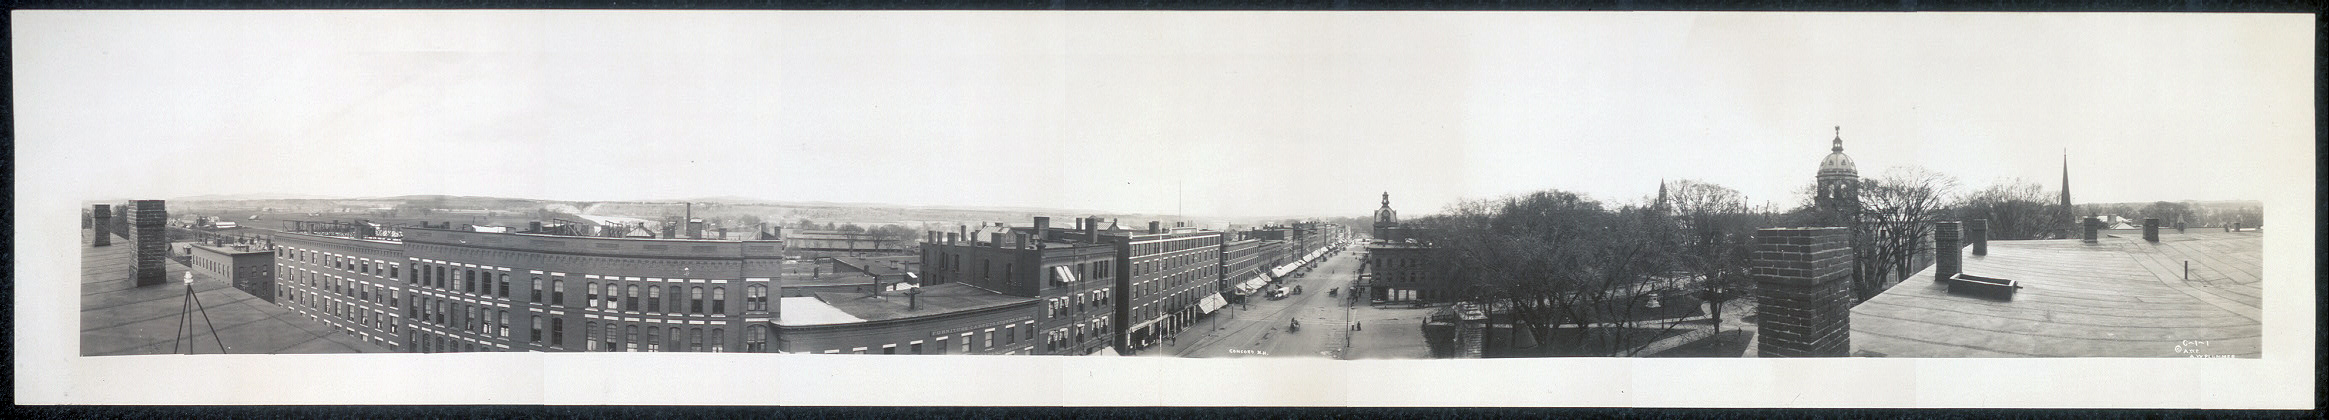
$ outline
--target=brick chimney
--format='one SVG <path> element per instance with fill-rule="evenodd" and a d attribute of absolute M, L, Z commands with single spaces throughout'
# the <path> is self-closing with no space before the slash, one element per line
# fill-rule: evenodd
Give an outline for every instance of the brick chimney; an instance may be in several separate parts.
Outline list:
<path fill-rule="evenodd" d="M 1848 281 L 1853 261 L 1846 228 L 1822 227 L 1818 228 L 1778 228 L 1760 229 L 1755 236 L 1756 250 L 1751 276 L 1757 281 L 1756 289 L 1758 312 L 1762 318 L 1758 353 L 1763 357 L 1840 357 L 1849 355 L 1849 320 L 1853 297 Z"/>
<path fill-rule="evenodd" d="M 94 220 L 92 226 L 93 232 L 92 246 L 101 247 L 110 245 L 112 233 L 113 217 L 110 204 L 97 204 L 93 206 L 91 218 Z"/>
<path fill-rule="evenodd" d="M 2092 244 L 2099 242 L 2098 232 L 2103 223 L 2097 218 L 2091 216 L 2084 219 L 2082 226 L 2082 242 Z"/>
<path fill-rule="evenodd" d="M 1050 217 L 1038 216 L 1034 218 L 1034 233 L 1036 240 L 1046 240 L 1051 237 L 1048 230 Z"/>
<path fill-rule="evenodd" d="M 1934 279 L 1939 280 L 1951 279 L 1954 275 L 1962 272 L 1961 257 L 1961 237 L 1960 223 L 1955 221 L 1937 221 L 1934 225 L 1934 231 L 1933 235 L 1935 258 L 1935 270 Z"/>
<path fill-rule="evenodd" d="M 1147 233 L 1152 234 L 1162 233 L 1161 222 L 1157 221 L 1149 221 Z"/>
<path fill-rule="evenodd" d="M 2143 236 L 2146 241 L 2151 242 L 2159 242 L 2159 234 L 2160 220 L 2157 218 L 2146 218 L 2143 222 Z"/>
<path fill-rule="evenodd" d="M 1987 219 L 1974 219 L 1966 222 L 1966 226 L 1970 233 L 1969 238 L 1972 245 L 1972 255 L 1977 256 L 1985 256 L 1987 252 Z"/>

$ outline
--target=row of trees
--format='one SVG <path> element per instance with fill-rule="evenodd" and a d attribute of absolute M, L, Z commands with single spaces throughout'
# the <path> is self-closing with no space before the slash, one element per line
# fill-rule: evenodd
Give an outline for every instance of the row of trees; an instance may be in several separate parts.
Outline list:
<path fill-rule="evenodd" d="M 1654 333 L 1673 325 L 1637 315 L 1645 292 L 1671 284 L 1660 280 L 1692 277 L 1702 290 L 1727 290 L 1731 294 L 1699 294 L 1717 299 L 1742 295 L 1751 288 L 1752 238 L 1756 229 L 1777 226 L 1817 226 L 1820 215 L 1807 199 L 1790 211 L 1751 207 L 1738 191 L 1715 184 L 1686 180 L 1667 184 L 1665 197 L 1631 204 L 1608 204 L 1566 191 L 1550 190 L 1501 198 L 1460 202 L 1435 215 L 1408 218 L 1404 224 L 1423 228 L 1422 237 L 1435 246 L 1430 256 L 1463 293 L 1455 297 L 1485 304 L 1541 337 L 1552 329 L 1603 330 L 1574 336 L 1605 338 L 1602 342 L 1633 343 L 1622 335 Z M 2032 182 L 2010 179 L 1969 191 L 1962 191 L 1956 178 L 1917 167 L 1901 167 L 1861 180 L 1858 208 L 1854 209 L 1854 292 L 1861 301 L 1873 297 L 1932 261 L 1932 228 L 1935 221 L 1987 219 L 1991 239 L 2016 240 L 2068 237 L 2077 219 L 2086 215 L 2059 205 L 2059 194 Z M 2176 220 L 2261 222 L 2260 213 L 2244 207 L 2211 212 L 2185 203 L 2159 202 L 2137 208 L 2114 209 L 2116 214 Z M 1628 346 L 1613 351 L 1625 355 L 1640 348 Z"/>

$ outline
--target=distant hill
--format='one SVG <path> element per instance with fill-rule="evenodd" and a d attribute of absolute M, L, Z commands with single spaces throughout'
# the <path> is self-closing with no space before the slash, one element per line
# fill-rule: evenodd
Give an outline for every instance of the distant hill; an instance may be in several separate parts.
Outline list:
<path fill-rule="evenodd" d="M 169 198 L 170 201 L 241 201 L 264 200 L 307 200 L 330 199 L 340 199 L 345 197 L 330 196 L 309 194 L 292 194 L 256 193 L 254 194 L 214 194 Z"/>

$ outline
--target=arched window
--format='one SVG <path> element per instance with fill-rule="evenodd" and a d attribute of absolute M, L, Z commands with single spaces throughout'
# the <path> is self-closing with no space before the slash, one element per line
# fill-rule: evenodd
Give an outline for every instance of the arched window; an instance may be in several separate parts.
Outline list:
<path fill-rule="evenodd" d="M 551 297 L 551 303 L 554 305 L 564 306 L 565 302 L 563 298 L 564 294 L 563 285 L 563 280 L 561 279 L 554 278 L 551 283 L 552 292 Z"/>
<path fill-rule="evenodd" d="M 689 351 L 698 352 L 703 351 L 703 332 L 702 328 L 691 328 L 689 331 Z"/>
<path fill-rule="evenodd" d="M 625 290 L 624 307 L 633 310 L 639 310 L 638 302 L 640 295 L 640 287 L 636 285 L 628 285 Z"/>
<path fill-rule="evenodd" d="M 538 344 L 542 341 L 543 327 L 543 323 L 540 316 L 530 316 L 530 329 L 529 342 Z"/>
<path fill-rule="evenodd" d="M 605 329 L 603 337 L 605 341 L 603 347 L 607 351 L 619 351 L 619 347 L 616 324 L 611 322 L 605 325 Z"/>
<path fill-rule="evenodd" d="M 586 346 L 585 351 L 600 351 L 599 346 L 599 333 L 595 322 L 586 322 L 585 331 L 586 336 L 585 340 Z"/>
<path fill-rule="evenodd" d="M 594 282 L 586 283 L 586 303 L 585 307 L 595 308 L 600 306 L 599 299 L 599 286 Z"/>
<path fill-rule="evenodd" d="M 638 331 L 638 327 L 634 325 L 628 325 L 624 327 L 625 334 L 624 339 L 626 352 L 634 352 L 639 351 Z"/>
<path fill-rule="evenodd" d="M 682 330 L 678 327 L 670 327 L 666 338 L 668 341 L 667 351 L 679 352 L 687 350 L 683 347 L 682 336 Z"/>
<path fill-rule="evenodd" d="M 498 292 L 497 295 L 502 298 L 508 298 L 510 294 L 511 290 L 509 277 L 507 273 L 499 273 L 497 277 Z"/>
<path fill-rule="evenodd" d="M 662 288 L 653 286 L 649 286 L 647 289 L 646 312 L 661 312 Z"/>
<path fill-rule="evenodd" d="M 765 325 L 753 325 L 747 328 L 747 335 L 745 341 L 745 352 L 760 353 L 767 352 L 767 345 L 768 327 Z"/>
<path fill-rule="evenodd" d="M 469 293 L 477 293 L 478 281 L 478 273 L 474 270 L 464 270 L 465 272 L 462 276 L 463 291 Z"/>
<path fill-rule="evenodd" d="M 645 329 L 645 339 L 644 343 L 646 351 L 652 352 L 661 351 L 661 343 L 659 335 L 660 328 L 650 326 Z"/>
<path fill-rule="evenodd" d="M 555 346 L 563 346 L 563 322 L 562 318 L 552 318 L 551 323 L 550 345 Z"/>
<path fill-rule="evenodd" d="M 712 287 L 712 306 L 711 313 L 717 314 L 721 314 L 725 313 L 724 307 L 725 298 L 724 287 Z"/>
<path fill-rule="evenodd" d="M 503 310 L 498 312 L 498 326 L 499 324 L 498 336 L 504 338 L 508 338 L 510 333 L 510 320 L 508 310 Z"/>
<path fill-rule="evenodd" d="M 535 303 L 542 303 L 543 299 L 544 286 L 541 278 L 537 276 L 531 279 L 530 284 L 531 287 L 530 302 Z"/>
<path fill-rule="evenodd" d="M 679 286 L 670 286 L 668 289 L 668 312 L 675 313 L 683 312 L 682 300 L 684 297 L 683 289 Z M 676 342 L 679 337 L 675 333 L 672 338 Z M 678 345 L 674 344 L 674 351 L 677 351 Z"/>
<path fill-rule="evenodd" d="M 690 307 L 689 312 L 699 314 L 703 313 L 704 307 L 704 289 L 701 287 L 694 287 L 690 289 Z"/>
<path fill-rule="evenodd" d="M 711 330 L 709 341 L 710 351 L 716 353 L 723 352 L 724 346 L 724 339 L 723 330 L 719 328 L 715 328 Z"/>

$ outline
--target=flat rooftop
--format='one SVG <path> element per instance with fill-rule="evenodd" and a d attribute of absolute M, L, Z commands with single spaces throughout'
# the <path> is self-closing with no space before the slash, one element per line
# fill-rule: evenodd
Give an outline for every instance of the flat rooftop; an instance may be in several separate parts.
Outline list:
<path fill-rule="evenodd" d="M 853 317 L 870 321 L 916 317 L 1012 305 L 1038 300 L 1034 298 L 1005 295 L 961 283 L 949 283 L 922 288 L 917 300 L 916 308 L 909 310 L 909 297 L 903 292 L 883 292 L 876 296 L 868 296 L 863 293 L 819 293 L 815 295 L 819 301 Z M 803 325 L 787 321 L 784 325 Z M 789 305 L 793 301 L 784 301 Z"/>
<path fill-rule="evenodd" d="M 2261 232 L 2222 232 L 2217 229 L 2193 229 L 2181 234 L 2163 228 L 2159 244 L 2143 241 L 2139 231 L 2111 231 L 2092 245 L 2075 240 L 1990 241 L 1988 256 L 1976 257 L 1963 250 L 1963 271 L 1967 274 L 2016 280 L 2023 286 L 2010 301 L 1951 294 L 1944 285 L 1933 281 L 1934 270 L 1927 269 L 1852 309 L 1851 342 L 1855 354 L 1873 352 L 1889 357 L 2259 357 L 2261 353 Z M 2183 262 L 2190 261 L 2191 280 L 2184 280 Z"/>
<path fill-rule="evenodd" d="M 133 257 L 133 243 L 118 237 L 107 247 L 89 247 L 90 233 L 84 230 L 81 236 L 82 256 L 80 346 L 82 356 L 153 354 L 171 354 L 186 292 L 182 277 L 188 268 L 173 261 L 165 263 L 169 282 L 158 286 L 135 287 L 129 278 Z M 217 333 L 214 340 L 210 323 L 202 322 L 203 312 L 195 314 L 196 336 L 179 344 L 193 346 L 198 354 L 220 354 L 219 342 L 224 342 L 226 353 L 247 354 L 392 352 L 387 348 L 345 334 L 325 323 L 230 287 L 229 281 L 196 274 L 195 291 Z"/>

